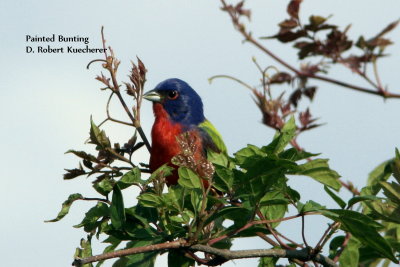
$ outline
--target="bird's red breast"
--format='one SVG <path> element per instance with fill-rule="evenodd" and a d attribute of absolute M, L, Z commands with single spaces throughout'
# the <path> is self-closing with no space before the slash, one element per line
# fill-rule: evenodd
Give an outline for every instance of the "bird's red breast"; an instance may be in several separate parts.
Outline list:
<path fill-rule="evenodd" d="M 180 148 L 175 137 L 182 133 L 182 129 L 180 125 L 172 122 L 171 121 L 168 114 L 160 103 L 154 103 L 153 108 L 155 119 L 151 134 L 152 138 L 152 145 L 150 161 L 150 170 L 153 172 L 164 164 L 166 163 L 170 163 L 172 158 L 180 152 Z M 167 178 L 167 185 L 176 184 L 178 179 L 177 171 L 174 171 L 172 175 Z"/>
<path fill-rule="evenodd" d="M 171 163 L 171 159 L 175 156 L 181 153 L 181 148 L 178 143 L 176 138 L 183 133 L 182 126 L 178 123 L 171 121 L 168 114 L 160 103 L 154 103 L 153 108 L 155 119 L 151 134 L 152 136 L 152 146 L 150 158 L 150 170 L 153 172 L 167 162 L 171 166 L 177 168 L 178 167 Z M 204 156 L 202 153 L 202 140 L 198 135 L 196 140 L 198 144 L 196 145 L 195 160 L 198 160 Z M 171 176 L 166 177 L 166 182 L 168 186 L 177 184 L 178 178 L 177 170 L 175 168 Z M 196 131 L 191 131 L 190 134 L 199 135 Z"/>

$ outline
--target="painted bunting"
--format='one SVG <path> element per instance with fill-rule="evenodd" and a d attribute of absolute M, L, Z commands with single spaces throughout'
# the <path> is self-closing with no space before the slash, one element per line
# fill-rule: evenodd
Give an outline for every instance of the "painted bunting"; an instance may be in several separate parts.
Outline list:
<path fill-rule="evenodd" d="M 153 172 L 165 163 L 175 167 L 171 162 L 172 158 L 181 153 L 181 148 L 177 141 L 177 137 L 186 132 L 196 137 L 198 148 L 194 157 L 196 160 L 207 157 L 207 151 L 211 150 L 220 153 L 226 153 L 226 147 L 219 133 L 216 129 L 205 117 L 203 111 L 203 104 L 201 98 L 189 84 L 179 79 L 168 79 L 158 84 L 155 89 L 149 91 L 142 96 L 153 103 L 153 110 L 155 118 L 151 133 L 152 139 L 152 145 L 150 159 L 150 170 Z M 176 184 L 179 177 L 176 169 L 171 176 L 166 177 L 166 182 L 168 186 Z"/>

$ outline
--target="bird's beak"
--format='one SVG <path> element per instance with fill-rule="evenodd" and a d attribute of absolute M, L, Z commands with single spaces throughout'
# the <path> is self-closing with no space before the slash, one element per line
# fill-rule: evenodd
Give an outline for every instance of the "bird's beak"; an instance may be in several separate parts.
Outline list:
<path fill-rule="evenodd" d="M 144 100 L 145 99 L 153 102 L 160 102 L 162 101 L 162 97 L 156 90 L 152 90 L 147 92 L 143 95 Z"/>

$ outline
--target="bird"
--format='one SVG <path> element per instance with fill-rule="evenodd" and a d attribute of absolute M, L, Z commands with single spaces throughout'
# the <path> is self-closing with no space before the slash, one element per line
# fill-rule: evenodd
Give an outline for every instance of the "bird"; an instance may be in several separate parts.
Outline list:
<path fill-rule="evenodd" d="M 176 185 L 179 178 L 177 170 L 177 166 L 171 163 L 171 159 L 183 151 L 177 140 L 182 134 L 187 133 L 195 137 L 198 148 L 194 156 L 195 159 L 207 158 L 207 154 L 211 151 L 219 153 L 227 153 L 227 149 L 220 134 L 209 120 L 205 119 L 203 108 L 203 103 L 201 98 L 198 94 L 189 84 L 182 80 L 177 78 L 171 78 L 159 83 L 154 89 L 147 92 L 143 95 L 143 98 L 153 102 L 153 111 L 155 118 L 151 133 L 152 142 L 149 166 L 151 172 L 153 172 L 166 163 L 175 168 L 171 175 L 166 177 L 166 182 L 167 186 Z"/>

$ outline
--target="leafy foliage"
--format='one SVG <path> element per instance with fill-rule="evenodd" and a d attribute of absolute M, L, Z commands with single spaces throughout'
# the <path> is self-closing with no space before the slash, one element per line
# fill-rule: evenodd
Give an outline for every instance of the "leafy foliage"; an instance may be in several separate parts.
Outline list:
<path fill-rule="evenodd" d="M 352 198 L 347 204 L 332 191 L 340 189 L 339 175 L 329 167 L 326 159 L 309 159 L 315 154 L 286 148 L 295 132 L 294 119 L 290 120 L 268 145 L 261 147 L 249 145 L 235 153 L 233 158 L 228 158 L 223 154 L 213 155 L 212 160 L 218 163 L 228 160 L 228 164 L 223 165 L 215 164 L 215 174 L 206 187 L 199 166 L 179 167 L 178 173 L 180 177 L 178 185 L 160 189 L 164 184 L 164 174 L 170 174 L 170 167 L 164 166 L 147 179 L 142 179 L 140 170 L 136 167 L 126 171 L 119 170 L 119 179 L 109 177 L 107 185 L 99 185 L 105 178 L 93 185 L 102 196 L 111 196 L 111 201 L 100 201 L 87 212 L 82 222 L 74 227 L 82 227 L 89 236 L 88 240 L 83 242 L 78 256 L 89 249 L 92 235 L 106 236 L 111 245 L 106 248 L 104 252 L 114 251 L 125 243 L 125 249 L 183 239 L 193 243 L 202 243 L 206 239 L 211 246 L 228 248 L 236 238 L 273 234 L 278 226 L 286 220 L 285 216 L 290 205 L 297 207 L 298 214 L 304 216 L 314 213 L 320 213 L 339 225 L 341 230 L 351 236 L 345 247 L 334 237 L 335 245 L 331 244 L 331 253 L 333 257 L 341 250 L 341 263 L 355 266 L 358 258 L 363 259 L 365 249 L 373 249 L 379 258 L 387 258 L 396 262 L 394 251 L 398 251 L 397 233 L 396 228 L 387 215 L 381 214 L 376 203 L 393 205 L 393 209 L 398 209 L 399 197 L 397 192 L 398 184 L 385 182 L 389 170 L 381 166 L 371 174 L 370 185 L 365 188 L 363 192 L 378 184 L 388 198 L 380 198 L 373 195 L 363 195 Z M 339 205 L 340 209 L 329 209 L 311 200 L 301 203 L 300 194 L 288 186 L 287 181 L 296 175 L 306 176 L 322 184 L 326 191 Z M 144 253 L 120 258 L 113 266 L 153 266 L 154 260 L 158 252 Z M 196 258 L 188 258 L 178 250 L 171 250 L 169 258 L 170 266 L 190 266 Z M 123 191 L 130 186 L 139 187 L 138 203 L 131 207 L 126 207 L 123 200 L 124 196 Z M 80 194 L 72 195 L 63 205 L 63 209 L 54 221 L 61 219 L 66 213 L 74 200 L 83 199 Z M 385 163 L 395 171 L 400 157 Z M 360 202 L 365 207 L 362 213 L 350 209 Z M 99 150 L 109 148 L 95 143 L 96 137 L 92 135 L 93 142 Z M 262 261 L 265 267 L 272 264 L 266 257 Z M 385 236 L 379 234 L 383 229 Z M 378 216 L 382 223 L 376 221 Z M 105 132 L 97 131 L 104 136 Z"/>
<path fill-rule="evenodd" d="M 213 266 L 222 264 L 231 258 L 223 253 L 230 249 L 233 243 L 244 237 L 262 238 L 269 244 L 267 248 L 278 249 L 270 257 L 260 256 L 259 266 L 276 266 L 278 260 L 277 251 L 297 252 L 304 256 L 290 257 L 290 266 L 303 265 L 308 261 L 322 262 L 316 258 L 321 257 L 327 266 L 334 266 L 337 261 L 343 266 L 375 266 L 381 262 L 398 262 L 400 253 L 400 154 L 397 149 L 394 158 L 384 162 L 373 170 L 367 180 L 366 186 L 359 191 L 340 180 L 340 175 L 329 167 L 328 159 L 320 158 L 319 154 L 307 152 L 297 144 L 296 138 L 301 133 L 319 126 L 308 108 L 302 112 L 297 110 L 299 102 L 303 96 L 313 101 L 317 87 L 308 85 L 308 78 L 318 78 L 317 73 L 324 73 L 327 65 L 342 64 L 361 75 L 360 69 L 368 64 L 373 64 L 384 55 L 384 49 L 392 43 L 384 36 L 396 27 L 398 22 L 392 23 L 374 37 L 367 40 L 361 36 L 356 43 L 347 37 L 348 28 L 341 30 L 336 25 L 328 24 L 328 18 L 314 15 L 310 16 L 307 23 L 302 23 L 299 16 L 302 0 L 290 0 L 286 11 L 289 16 L 279 24 L 279 33 L 263 39 L 275 39 L 283 43 L 292 43 L 300 59 L 323 58 L 318 64 L 304 64 L 300 71 L 286 64 L 291 73 L 280 71 L 270 75 L 254 61 L 262 76 L 262 92 L 234 78 L 252 91 L 257 105 L 262 113 L 264 124 L 276 130 L 276 134 L 270 143 L 260 147 L 250 144 L 228 157 L 224 147 L 220 153 L 209 151 L 206 159 L 197 160 L 194 156 L 196 142 L 190 134 L 182 134 L 177 140 L 183 151 L 171 160 L 179 173 L 178 184 L 166 188 L 165 178 L 173 173 L 174 167 L 167 163 L 149 175 L 146 163 L 132 162 L 132 155 L 144 146 L 151 148 L 140 126 L 140 107 L 147 70 L 139 58 L 137 65 L 133 64 L 128 83 L 124 83 L 127 95 L 134 98 L 135 104 L 132 109 L 128 108 L 122 96 L 116 75 L 120 61 L 116 59 L 112 50 L 104 59 L 98 59 L 110 77 L 103 74 L 96 77 L 111 93 L 107 107 L 107 118 L 98 125 L 90 118 L 89 144 L 93 145 L 96 155 L 83 151 L 72 150 L 66 151 L 82 160 L 76 169 L 67 169 L 63 179 L 68 180 L 83 176 L 93 179 L 93 188 L 100 196 L 90 198 L 77 194 L 71 194 L 63 204 L 60 213 L 51 222 L 59 221 L 67 215 L 72 204 L 78 200 L 95 202 L 94 206 L 86 212 L 81 222 L 73 227 L 82 229 L 87 236 L 76 250 L 74 265 L 92 267 L 92 262 L 97 261 L 96 267 L 101 266 L 107 257 L 91 259 L 93 236 L 108 244 L 102 253 L 107 256 L 110 252 L 119 257 L 112 267 L 154 266 L 155 259 L 161 253 L 168 252 L 168 266 L 192 266 L 196 263 Z M 300 218 L 304 229 L 304 217 L 311 215 L 323 216 L 331 221 L 315 247 L 308 246 L 303 230 L 301 243 L 293 241 L 278 230 L 279 226 L 289 220 Z M 288 181 L 299 176 L 312 180 L 320 185 L 332 200 L 333 207 L 321 205 L 314 199 L 301 199 L 301 192 L 289 186 Z M 240 21 L 241 17 L 250 18 L 251 12 L 244 8 L 243 1 L 231 6 L 222 1 L 224 11 L 228 12 L 234 24 L 248 41 L 255 42 Z M 108 121 L 131 126 L 133 135 L 125 144 L 113 143 L 102 127 Z M 125 122 L 109 116 L 108 106 L 114 95 L 118 98 L 132 122 Z M 295 80 L 297 88 L 285 99 L 283 93 L 275 99 L 271 92 L 271 85 L 293 85 Z M 137 203 L 132 206 L 126 205 L 124 199 L 134 197 L 127 188 L 137 188 Z M 343 199 L 337 193 L 344 186 L 354 194 L 350 199 Z M 362 50 L 361 55 L 348 54 L 354 46 Z M 322 249 L 329 241 L 329 255 L 321 256 Z M 196 251 L 207 251 L 204 258 L 199 257 Z M 202 250 L 197 246 L 206 246 L 208 250 Z"/>

